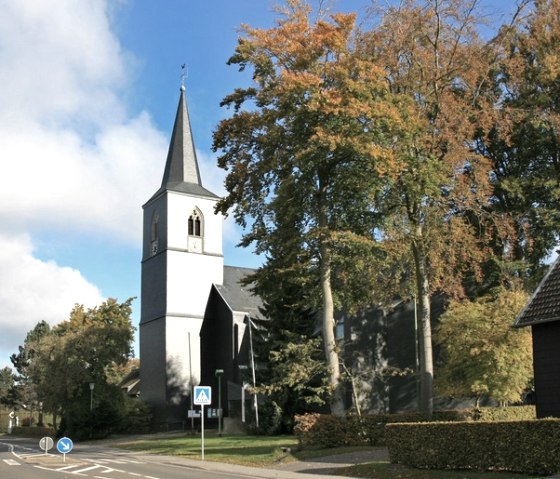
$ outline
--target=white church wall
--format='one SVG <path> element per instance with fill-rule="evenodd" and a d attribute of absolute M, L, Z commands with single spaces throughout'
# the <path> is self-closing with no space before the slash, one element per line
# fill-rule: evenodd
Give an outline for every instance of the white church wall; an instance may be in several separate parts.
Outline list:
<path fill-rule="evenodd" d="M 203 317 L 212 283 L 222 284 L 223 278 L 223 259 L 195 253 L 188 253 L 181 251 L 167 251 L 167 311 L 169 315 L 184 314 Z"/>
<path fill-rule="evenodd" d="M 186 250 L 188 247 L 187 241 L 188 237 L 188 217 L 196 208 L 202 213 L 203 219 L 203 247 L 202 252 L 206 254 L 222 256 L 222 231 L 223 215 L 214 213 L 215 200 L 179 194 L 168 194 L 168 247 L 174 249 L 181 249 Z"/>
<path fill-rule="evenodd" d="M 177 405 L 189 395 L 193 385 L 198 385 L 200 380 L 200 343 L 199 338 L 202 322 L 202 318 L 182 317 L 166 317 L 166 341 L 167 382 L 170 404 Z"/>

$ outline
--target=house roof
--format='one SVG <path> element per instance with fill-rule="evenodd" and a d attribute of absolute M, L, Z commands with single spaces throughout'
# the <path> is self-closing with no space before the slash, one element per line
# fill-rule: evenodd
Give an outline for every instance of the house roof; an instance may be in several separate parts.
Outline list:
<path fill-rule="evenodd" d="M 138 397 L 140 393 L 140 368 L 135 368 L 128 373 L 121 381 L 118 386 L 129 396 L 134 397 Z"/>
<path fill-rule="evenodd" d="M 519 327 L 551 322 L 556 321 L 560 321 L 560 257 L 555 261 L 527 304 L 516 319 L 514 326 Z"/>
<path fill-rule="evenodd" d="M 232 311 L 246 312 L 253 317 L 260 316 L 259 309 L 262 305 L 261 299 L 250 291 L 250 286 L 245 286 L 241 284 L 242 280 L 255 271 L 255 269 L 228 266 L 224 266 L 224 280 L 222 285 L 214 285 L 217 290 Z"/>

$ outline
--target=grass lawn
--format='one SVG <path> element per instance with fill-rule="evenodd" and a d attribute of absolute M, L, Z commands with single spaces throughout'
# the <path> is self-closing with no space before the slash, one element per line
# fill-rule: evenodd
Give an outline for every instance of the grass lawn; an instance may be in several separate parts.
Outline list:
<path fill-rule="evenodd" d="M 367 449 L 362 447 L 327 449 L 317 449 L 313 448 L 297 451 L 297 440 L 292 436 L 264 436 L 228 435 L 221 437 L 211 433 L 205 436 L 205 460 L 259 467 L 268 467 L 278 464 L 326 456 Z M 336 475 L 341 475 L 360 478 L 383 479 L 535 479 L 535 476 L 508 473 L 466 471 L 444 471 L 422 470 L 391 464 L 386 461 L 378 461 L 336 470 Z M 175 455 L 197 460 L 201 460 L 201 437 L 186 434 L 171 437 L 155 435 L 151 438 L 132 440 L 123 439 L 114 445 L 124 449 L 156 454 Z M 291 448 L 290 452 L 285 452 L 282 448 Z"/>

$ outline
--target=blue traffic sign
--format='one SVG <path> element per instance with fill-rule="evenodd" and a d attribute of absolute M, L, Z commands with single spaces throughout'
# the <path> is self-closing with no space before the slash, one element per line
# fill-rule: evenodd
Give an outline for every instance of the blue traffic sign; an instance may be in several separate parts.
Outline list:
<path fill-rule="evenodd" d="M 73 443 L 71 439 L 67 437 L 62 437 L 64 438 L 59 439 L 57 443 L 57 450 L 61 453 L 65 454 L 70 452 L 73 448 Z"/>
<path fill-rule="evenodd" d="M 211 404 L 211 386 L 194 386 L 194 405 L 207 405 Z"/>

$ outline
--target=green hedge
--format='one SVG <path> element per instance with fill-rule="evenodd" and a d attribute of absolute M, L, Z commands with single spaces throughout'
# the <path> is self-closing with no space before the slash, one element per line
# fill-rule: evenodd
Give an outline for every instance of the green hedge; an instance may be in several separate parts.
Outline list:
<path fill-rule="evenodd" d="M 386 423 L 430 421 L 429 416 L 416 413 L 404 413 L 402 414 L 381 414 L 357 416 L 351 415 L 341 417 L 322 414 L 307 414 L 295 417 L 294 432 L 298 438 L 300 447 L 311 446 L 332 447 L 362 445 L 380 446 L 385 444 L 384 433 Z M 469 418 L 464 411 L 436 411 L 431 420 L 461 421 Z"/>
<path fill-rule="evenodd" d="M 528 405 L 526 406 L 496 407 L 497 408 L 487 407 L 470 410 L 470 415 L 473 420 L 486 421 L 515 421 L 532 420 L 536 419 L 536 406 Z"/>
<path fill-rule="evenodd" d="M 499 470 L 539 475 L 552 474 L 560 471 L 560 419 L 546 419 L 542 420 L 507 422 L 441 422 L 406 424 L 408 423 L 388 424 L 385 430 L 385 438 L 391 462 L 420 468 L 441 469 L 458 469 Z"/>
<path fill-rule="evenodd" d="M 353 415 L 341 417 L 318 414 L 306 414 L 295 417 L 294 432 L 298 438 L 300 447 L 312 446 L 329 447 L 360 445 L 380 446 L 385 445 L 385 424 L 398 423 L 441 421 L 478 421 L 529 420 L 536 419 L 535 406 L 515 406 L 504 408 L 487 408 L 456 410 L 446 410 L 434 411 L 432 417 L 418 413 L 380 414 L 364 415 L 360 417 Z"/>
<path fill-rule="evenodd" d="M 22 426 L 12 428 L 12 434 L 14 435 L 28 437 L 40 437 L 49 436 L 54 437 L 55 433 L 54 428 L 50 427 L 42 427 L 32 426 L 30 427 Z"/>

